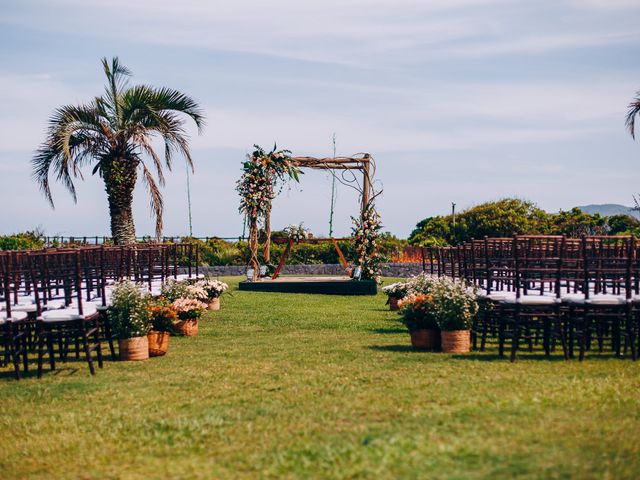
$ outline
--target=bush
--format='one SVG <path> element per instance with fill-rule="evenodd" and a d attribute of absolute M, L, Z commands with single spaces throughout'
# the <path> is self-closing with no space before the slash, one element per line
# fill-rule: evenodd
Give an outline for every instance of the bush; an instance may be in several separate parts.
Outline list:
<path fill-rule="evenodd" d="M 4 236 L 0 236 L 0 250 L 14 250 L 37 249 L 41 249 L 44 245 L 43 235 L 37 231 L 28 231 L 26 232 L 18 233 Z"/>

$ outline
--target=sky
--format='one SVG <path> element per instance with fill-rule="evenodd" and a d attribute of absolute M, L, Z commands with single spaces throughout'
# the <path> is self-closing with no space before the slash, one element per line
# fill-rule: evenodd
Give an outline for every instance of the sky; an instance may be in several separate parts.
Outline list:
<path fill-rule="evenodd" d="M 421 218 L 450 212 L 452 201 L 460 210 L 482 202 L 512 196 L 529 199 L 550 212 L 592 203 L 633 204 L 632 196 L 640 191 L 640 141 L 634 142 L 624 126 L 627 107 L 640 87 L 640 29 L 640 0 L 464 0 L 310 1 L 288 0 L 176 1 L 154 0 L 3 0 L 0 9 L 0 130 L 0 234 L 40 228 L 50 235 L 108 235 L 110 223 L 102 180 L 87 170 L 77 183 L 78 204 L 60 187 L 53 189 L 56 208 L 52 210 L 31 179 L 30 160 L 45 136 L 48 117 L 60 105 L 84 103 L 103 92 L 104 78 L 99 59 L 116 55 L 135 74 L 131 82 L 176 88 L 195 98 L 206 112 L 207 124 L 202 134 L 188 126 L 196 171 L 190 178 L 194 236 L 239 236 L 243 227 L 235 187 L 243 160 L 254 144 L 290 149 L 294 155 L 332 156 L 334 133 L 338 156 L 368 151 L 377 161 L 377 186 L 383 190 L 377 204 L 386 230 L 405 238 Z M 275 201 L 272 224 L 275 229 L 302 222 L 317 235 L 328 235 L 331 177 L 325 172 L 307 172 L 298 185 L 289 185 Z M 185 163 L 176 162 L 165 187 L 165 235 L 188 234 Z M 348 187 L 338 186 L 333 236 L 349 235 L 352 215 L 358 214 L 357 197 Z M 142 185 L 133 199 L 137 235 L 152 234 L 154 225 Z"/>

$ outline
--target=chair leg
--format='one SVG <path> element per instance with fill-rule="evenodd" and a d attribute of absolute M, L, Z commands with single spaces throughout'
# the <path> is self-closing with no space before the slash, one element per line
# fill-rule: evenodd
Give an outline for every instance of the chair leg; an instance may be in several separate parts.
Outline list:
<path fill-rule="evenodd" d="M 91 349 L 89 345 L 89 340 L 86 323 L 87 322 L 81 321 L 80 329 L 82 337 L 82 342 L 84 351 L 91 375 L 95 375 L 95 368 L 93 364 L 93 361 L 91 353 Z"/>
<path fill-rule="evenodd" d="M 511 362 L 515 362 L 517 353 L 519 347 L 520 333 L 521 329 L 520 320 L 520 312 L 518 306 L 516 306 L 514 317 L 514 326 L 512 336 L 512 340 L 510 360 Z"/>
<path fill-rule="evenodd" d="M 29 332 L 26 332 L 24 337 L 22 339 L 22 347 L 23 363 L 23 367 L 25 374 L 28 373 L 28 355 L 29 349 L 28 351 L 29 343 Z"/>
<path fill-rule="evenodd" d="M 585 311 L 580 334 L 580 341 L 579 362 L 584 360 L 585 353 L 587 346 L 588 339 L 590 335 L 591 323 L 591 314 L 587 311 Z"/>
<path fill-rule="evenodd" d="M 627 342 L 631 350 L 632 361 L 637 361 L 637 351 L 635 341 L 634 329 L 633 320 L 633 314 L 631 306 L 629 305 L 626 312 L 625 319 L 625 337 L 626 341 L 625 346 Z"/>
<path fill-rule="evenodd" d="M 101 342 L 101 334 L 99 326 L 99 320 L 96 320 L 96 326 L 93 337 L 94 337 L 94 341 L 96 346 L 96 352 L 98 363 L 98 368 L 103 368 L 103 360 Z"/>
<path fill-rule="evenodd" d="M 40 379 L 42 375 L 43 365 L 42 367 L 43 361 L 44 351 L 45 345 L 45 341 L 43 329 L 42 327 L 38 326 L 37 329 L 38 352 L 37 361 L 37 375 Z"/>

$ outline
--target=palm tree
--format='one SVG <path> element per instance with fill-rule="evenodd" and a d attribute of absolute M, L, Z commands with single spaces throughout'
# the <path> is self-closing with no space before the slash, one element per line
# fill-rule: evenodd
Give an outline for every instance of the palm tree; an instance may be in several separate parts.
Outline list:
<path fill-rule="evenodd" d="M 136 238 L 132 212 L 133 191 L 139 174 L 149 193 L 151 210 L 156 222 L 156 236 L 161 236 L 162 226 L 163 200 L 159 187 L 164 185 L 163 165 L 170 171 L 174 154 L 182 155 L 193 171 L 193 165 L 182 114 L 193 119 L 200 133 L 204 124 L 204 117 L 198 104 L 188 96 L 176 90 L 139 85 L 130 87 L 127 81 L 132 73 L 115 58 L 110 61 L 103 57 L 102 62 L 107 79 L 105 94 L 84 105 L 60 107 L 50 118 L 47 139 L 32 159 L 33 177 L 50 203 L 54 207 L 50 186 L 50 173 L 67 188 L 76 202 L 77 200 L 73 178 L 83 178 L 82 168 L 88 165 L 92 166 L 92 174 L 98 174 L 103 180 L 108 199 L 112 237 L 116 244 L 134 243 Z M 159 156 L 151 143 L 156 137 L 164 143 L 164 160 Z M 153 163 L 157 178 L 156 182 L 147 162 Z"/>
<path fill-rule="evenodd" d="M 635 139 L 635 117 L 640 115 L 640 91 L 638 91 L 633 101 L 629 104 L 628 108 L 628 112 L 626 120 L 626 124 L 633 138 Z"/>

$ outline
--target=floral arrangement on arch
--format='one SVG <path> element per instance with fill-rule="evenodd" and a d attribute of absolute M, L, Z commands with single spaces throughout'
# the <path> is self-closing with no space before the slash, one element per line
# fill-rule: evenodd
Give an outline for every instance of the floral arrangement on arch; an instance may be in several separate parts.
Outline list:
<path fill-rule="evenodd" d="M 205 292 L 207 296 L 206 300 L 218 298 L 228 289 L 228 285 L 224 282 L 218 280 L 212 279 L 204 279 L 199 281 L 194 285 Z"/>
<path fill-rule="evenodd" d="M 291 158 L 289 150 L 276 150 L 277 146 L 268 152 L 258 145 L 254 145 L 255 150 L 243 164 L 243 173 L 237 184 L 236 189 L 241 197 L 239 211 L 251 219 L 257 219 L 263 217 L 269 209 L 271 202 L 277 194 L 275 190 L 278 183 L 283 183 L 292 178 L 299 182 L 299 176 L 302 172 L 296 167 L 290 163 Z"/>
<path fill-rule="evenodd" d="M 304 228 L 302 223 L 299 225 L 291 225 L 287 227 L 283 230 L 287 235 L 287 237 L 295 243 L 298 243 L 311 237 L 310 231 Z"/>
<path fill-rule="evenodd" d="M 380 235 L 382 224 L 379 216 L 372 202 L 370 202 L 366 207 L 361 218 L 352 218 L 354 225 L 352 229 L 357 259 L 357 264 L 361 269 L 361 279 L 366 280 L 373 280 L 380 281 L 380 266 L 381 260 L 378 254 L 378 249 L 377 240 Z"/>

